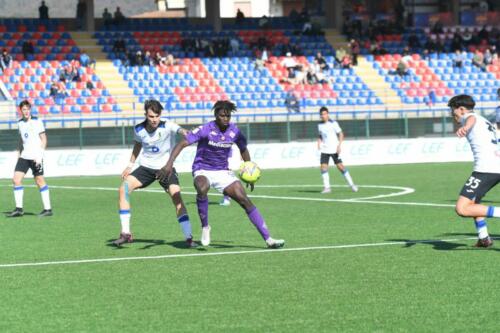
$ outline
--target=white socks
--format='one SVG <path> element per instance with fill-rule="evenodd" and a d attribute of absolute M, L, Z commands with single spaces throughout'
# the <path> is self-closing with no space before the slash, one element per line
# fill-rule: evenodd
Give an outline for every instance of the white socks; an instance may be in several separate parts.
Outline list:
<path fill-rule="evenodd" d="M 125 234 L 130 234 L 130 219 L 131 217 L 130 210 L 126 209 L 128 210 L 120 210 L 119 212 L 120 216 L 121 228 L 122 228 L 121 232 Z"/>
<path fill-rule="evenodd" d="M 478 238 L 481 239 L 487 238 L 489 235 L 487 229 L 487 225 L 485 220 L 481 220 L 479 221 L 475 221 L 475 224 L 478 235 Z"/>
<path fill-rule="evenodd" d="M 321 174 L 322 178 L 324 187 L 326 189 L 330 188 L 330 182 L 328 170 L 324 171 L 322 169 Z"/>
<path fill-rule="evenodd" d="M 15 204 L 16 208 L 23 208 L 23 201 L 24 187 L 22 186 L 15 186 L 14 188 L 14 192 Z"/>
<path fill-rule="evenodd" d="M 343 176 L 344 176 L 346 180 L 349 185 L 349 186 L 353 187 L 355 186 L 351 176 L 350 175 L 349 171 L 347 169 L 343 172 Z"/>
<path fill-rule="evenodd" d="M 40 188 L 40 193 L 41 195 L 44 208 L 44 210 L 51 210 L 51 205 L 50 200 L 49 189 L 48 185 L 43 186 L 45 187 Z"/>

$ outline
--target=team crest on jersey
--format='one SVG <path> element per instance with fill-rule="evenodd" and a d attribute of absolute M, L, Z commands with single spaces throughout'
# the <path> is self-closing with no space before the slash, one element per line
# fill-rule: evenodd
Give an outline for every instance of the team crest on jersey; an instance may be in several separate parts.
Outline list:
<path fill-rule="evenodd" d="M 210 134 L 211 136 L 215 136 L 218 134 L 214 131 L 211 131 Z"/>
<path fill-rule="evenodd" d="M 234 138 L 236 134 L 232 131 L 230 131 L 229 136 L 234 139 Z"/>

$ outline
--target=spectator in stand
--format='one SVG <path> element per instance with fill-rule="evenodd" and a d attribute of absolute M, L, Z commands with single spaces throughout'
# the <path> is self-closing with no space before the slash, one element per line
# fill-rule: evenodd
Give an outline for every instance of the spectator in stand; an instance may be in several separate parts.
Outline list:
<path fill-rule="evenodd" d="M 297 80 L 297 78 L 296 73 L 294 68 L 287 68 L 287 73 L 286 77 L 282 79 L 282 82 L 284 82 L 292 84 L 296 84 Z"/>
<path fill-rule="evenodd" d="M 108 8 L 105 8 L 102 15 L 103 23 L 105 28 L 107 29 L 112 23 L 113 22 L 113 18 L 111 14 L 108 10 Z"/>
<path fill-rule="evenodd" d="M 3 72 L 6 68 L 11 68 L 12 66 L 12 57 L 8 52 L 6 49 L 3 49 L 2 53 L 0 56 L 0 68 Z"/>
<path fill-rule="evenodd" d="M 484 58 L 483 63 L 484 61 L 485 66 L 487 66 L 491 64 L 493 59 L 492 54 L 490 50 L 491 49 L 486 49 L 484 54 Z"/>
<path fill-rule="evenodd" d="M 25 41 L 22 45 L 22 52 L 25 60 L 29 59 L 28 58 L 28 55 L 33 55 L 34 53 L 34 47 L 32 42 L 28 40 L 29 41 Z"/>
<path fill-rule="evenodd" d="M 444 32 L 443 27 L 443 25 L 441 21 L 439 19 L 434 25 L 431 31 L 432 31 L 433 34 L 442 34 Z"/>
<path fill-rule="evenodd" d="M 424 50 L 427 50 L 427 53 L 435 53 L 436 49 L 435 36 L 433 35 L 428 38 L 425 45 L 424 46 Z"/>
<path fill-rule="evenodd" d="M 151 54 L 149 50 L 145 52 L 144 57 L 144 65 L 147 66 L 154 66 L 153 57 L 152 59 Z"/>
<path fill-rule="evenodd" d="M 343 58 L 341 62 L 341 68 L 346 69 L 350 69 L 352 66 L 352 60 L 350 55 L 346 53 Z"/>
<path fill-rule="evenodd" d="M 261 72 L 264 70 L 265 65 L 268 61 L 268 56 L 267 49 L 265 48 L 261 51 L 257 49 L 256 52 L 256 57 L 254 65 L 255 65 L 255 69 Z"/>
<path fill-rule="evenodd" d="M 285 105 L 287 109 L 287 111 L 291 113 L 291 112 L 298 113 L 300 112 L 300 105 L 299 100 L 294 91 L 293 87 L 290 87 L 285 98 Z"/>
<path fill-rule="evenodd" d="M 62 82 L 53 81 L 50 87 L 50 91 L 49 95 L 53 98 L 56 99 L 61 98 L 65 98 L 69 96 L 66 90 L 65 84 Z"/>
<path fill-rule="evenodd" d="M 296 69 L 297 65 L 297 63 L 290 52 L 289 51 L 286 55 L 286 56 L 281 63 L 281 65 L 287 69 Z"/>
<path fill-rule="evenodd" d="M 90 90 L 91 92 L 94 88 L 94 86 L 92 82 L 92 81 L 88 80 L 86 83 L 86 89 Z"/>
<path fill-rule="evenodd" d="M 160 52 L 156 52 L 152 60 L 154 64 L 154 65 L 159 66 L 165 65 L 164 62 L 165 58 L 163 58 Z"/>
<path fill-rule="evenodd" d="M 320 51 L 319 51 L 314 59 L 319 64 L 321 71 L 325 71 L 329 70 L 329 67 L 326 60 Z"/>
<path fill-rule="evenodd" d="M 231 51 L 235 54 L 239 51 L 239 47 L 240 47 L 238 39 L 235 37 L 231 37 L 230 42 Z"/>
<path fill-rule="evenodd" d="M 76 17 L 77 24 L 77 28 L 78 30 L 82 30 L 84 28 L 86 20 L 87 14 L 87 6 L 85 1 L 83 0 L 79 0 L 77 4 Z"/>
<path fill-rule="evenodd" d="M 39 19 L 42 20 L 48 20 L 49 18 L 49 9 L 45 3 L 45 1 L 42 1 L 41 4 L 38 9 L 39 11 Z"/>
<path fill-rule="evenodd" d="M 337 48 L 335 55 L 335 59 L 338 63 L 341 67 L 343 62 L 344 58 L 347 54 L 346 50 L 342 47 L 338 49 Z"/>
<path fill-rule="evenodd" d="M 308 68 L 305 66 L 301 66 L 296 70 L 295 77 L 295 84 L 300 84 L 304 85 L 307 84 L 307 80 Z"/>
<path fill-rule="evenodd" d="M 120 25 L 125 21 L 125 17 L 121 11 L 120 6 L 116 7 L 116 10 L 114 14 L 114 22 L 116 25 Z"/>
<path fill-rule="evenodd" d="M 311 76 L 309 81 L 311 84 L 315 83 L 319 83 L 323 84 L 324 83 L 328 83 L 328 78 L 323 71 L 323 69 L 321 66 L 320 62 L 316 59 L 314 59 L 314 63 L 310 70 L 310 74 Z"/>
<path fill-rule="evenodd" d="M 496 119 L 497 131 L 500 130 L 500 107 L 499 105 L 496 109 Z M 498 88 L 496 94 L 497 92 L 497 100 L 500 100 L 500 88 Z"/>
<path fill-rule="evenodd" d="M 360 52 L 360 45 L 358 41 L 352 38 L 349 44 L 349 45 L 351 49 L 352 60 L 352 64 L 353 66 L 357 66 L 358 62 L 357 59 Z"/>
<path fill-rule="evenodd" d="M 480 41 L 484 41 L 488 42 L 489 40 L 489 33 L 486 25 L 484 25 L 480 31 L 478 33 L 478 37 Z"/>
<path fill-rule="evenodd" d="M 483 71 L 487 70 L 486 69 L 486 66 L 484 62 L 484 57 L 480 50 L 476 50 L 476 52 L 475 52 L 472 60 L 472 64 L 477 67 Z"/>
<path fill-rule="evenodd" d="M 138 50 L 135 55 L 135 64 L 138 66 L 143 66 L 144 64 L 144 58 L 142 53 L 141 50 Z"/>
<path fill-rule="evenodd" d="M 408 68 L 406 63 L 402 58 L 398 63 L 396 69 L 388 72 L 390 73 L 388 74 L 394 75 L 398 75 L 401 77 L 406 76 L 408 73 Z"/>
<path fill-rule="evenodd" d="M 245 17 L 244 13 L 238 8 L 237 11 L 235 21 L 236 24 L 239 25 L 242 23 Z"/>
<path fill-rule="evenodd" d="M 86 67 L 92 67 L 94 70 L 96 65 L 96 60 L 90 58 L 90 56 L 84 51 L 86 50 L 82 50 L 82 52 L 80 55 L 80 59 L 79 59 L 81 66 Z"/>
<path fill-rule="evenodd" d="M 463 66 L 465 60 L 465 56 L 464 52 L 463 52 L 458 49 L 455 52 L 453 59 L 453 67 L 461 69 Z"/>
<path fill-rule="evenodd" d="M 166 66 L 173 66 L 178 64 L 178 61 L 174 58 L 173 54 L 167 54 L 165 61 L 164 61 Z"/>

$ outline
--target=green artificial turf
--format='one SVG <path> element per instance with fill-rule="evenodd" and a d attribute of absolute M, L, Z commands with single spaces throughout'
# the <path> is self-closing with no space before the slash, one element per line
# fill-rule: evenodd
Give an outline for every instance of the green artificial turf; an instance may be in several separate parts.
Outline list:
<path fill-rule="evenodd" d="M 212 192 L 209 218 L 212 229 L 212 244 L 209 248 L 186 249 L 169 197 L 156 185 L 150 187 L 153 191 L 132 193 L 132 229 L 137 242 L 117 249 L 107 243 L 118 236 L 120 225 L 117 212 L 119 177 L 48 178 L 55 216 L 41 219 L 34 215 L 13 219 L 0 216 L 0 332 L 394 332 L 423 332 L 498 331 L 498 286 L 500 253 L 497 246 L 486 250 L 473 248 L 475 232 L 472 220 L 457 217 L 452 206 L 471 171 L 470 163 L 350 167 L 350 172 L 361 191 L 353 193 L 345 186 L 334 187 L 331 194 L 321 195 L 321 178 L 317 169 L 265 170 L 253 193 L 253 201 L 264 216 L 274 238 L 285 238 L 287 251 L 265 250 L 265 244 L 240 207 L 233 202 L 230 207 L 219 207 L 220 194 Z M 195 236 L 199 240 L 200 229 L 190 173 L 180 177 Z M 40 195 L 29 178 L 25 183 L 25 212 L 36 214 L 42 210 Z M 7 212 L 15 207 L 9 180 L 1 180 L 0 209 Z M 114 261 L 77 262 L 78 260 L 161 256 L 161 258 Z M 500 206 L 500 188 L 495 188 L 485 198 L 486 203 Z M 354 201 L 349 200 L 397 193 L 405 188 L 416 190 L 411 194 Z M 489 231 L 494 236 L 500 234 L 499 220 L 489 219 Z M 331 169 L 332 184 L 345 185 L 344 179 L 338 171 Z M 51 262 L 52 265 L 5 267 L 9 264 Z M 395 186 L 403 189 L 368 187 L 362 185 Z M 186 256 L 189 254 L 213 254 L 209 256 Z M 72 265 L 59 262 L 77 260 Z"/>

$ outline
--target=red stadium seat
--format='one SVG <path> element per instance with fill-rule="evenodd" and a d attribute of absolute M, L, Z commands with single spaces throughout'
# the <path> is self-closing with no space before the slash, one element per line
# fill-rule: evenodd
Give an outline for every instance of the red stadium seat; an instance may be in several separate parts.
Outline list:
<path fill-rule="evenodd" d="M 38 106 L 37 109 L 38 113 L 42 115 L 44 115 L 48 114 L 48 111 L 46 107 L 44 106 Z"/>
<path fill-rule="evenodd" d="M 88 97 L 85 99 L 85 103 L 89 105 L 95 105 L 96 103 L 96 99 L 93 97 Z"/>
<path fill-rule="evenodd" d="M 112 111 L 112 107 L 110 105 L 106 104 L 104 104 L 103 106 L 102 104 L 101 110 L 104 112 L 110 112 Z"/>
<path fill-rule="evenodd" d="M 48 106 L 50 106 L 54 105 L 54 101 L 52 97 L 48 97 L 50 98 L 45 98 L 44 100 L 44 104 Z"/>
<path fill-rule="evenodd" d="M 62 112 L 63 114 L 67 114 L 71 113 L 71 105 L 64 105 L 62 108 Z"/>
<path fill-rule="evenodd" d="M 87 105 L 82 105 L 81 108 L 81 112 L 84 113 L 91 113 L 91 108 Z"/>

